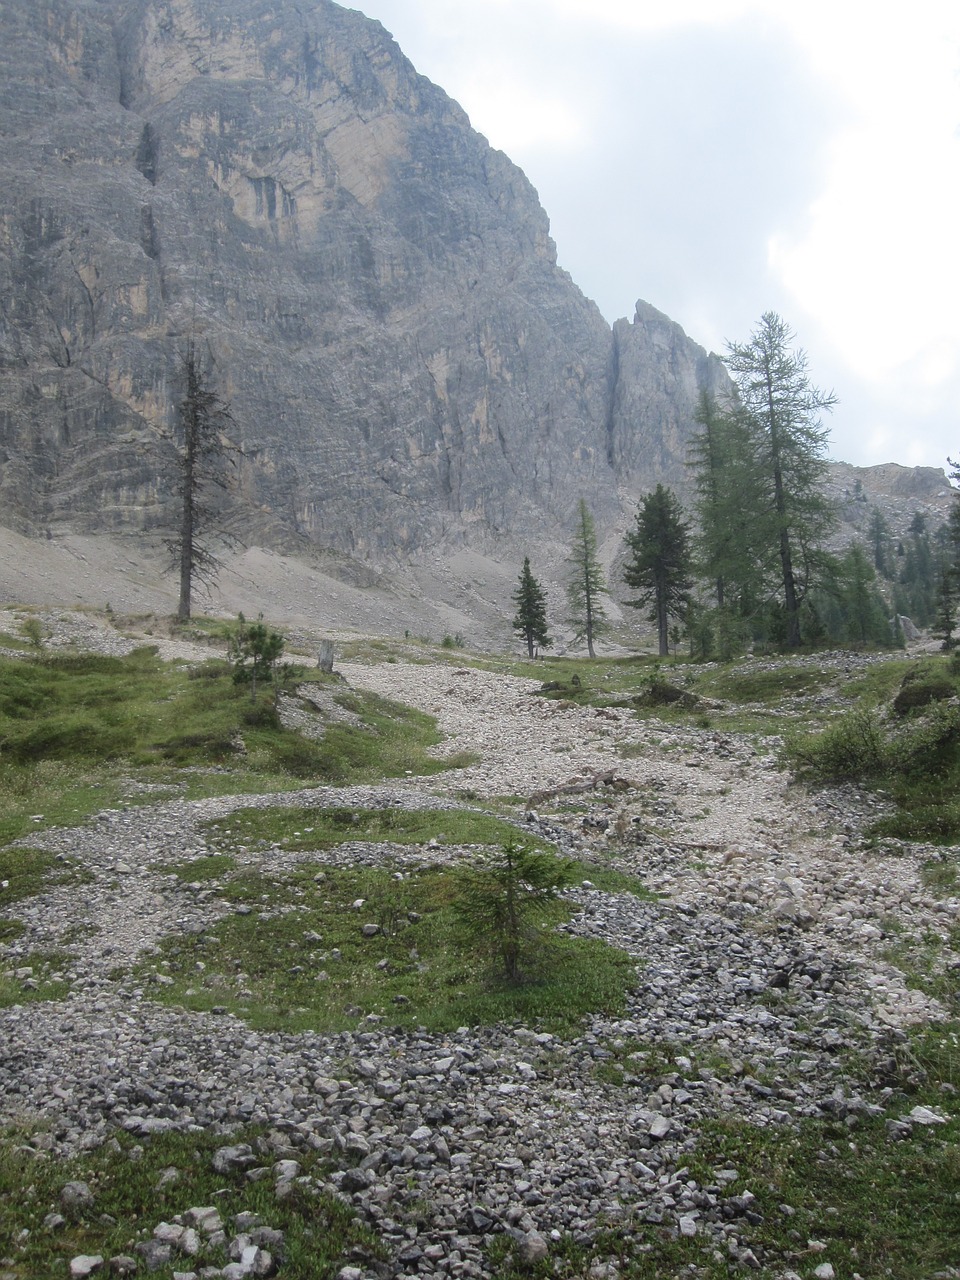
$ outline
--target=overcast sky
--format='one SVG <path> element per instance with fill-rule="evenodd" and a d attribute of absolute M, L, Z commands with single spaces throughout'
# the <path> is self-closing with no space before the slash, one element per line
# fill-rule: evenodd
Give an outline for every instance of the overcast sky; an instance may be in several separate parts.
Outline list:
<path fill-rule="evenodd" d="M 840 402 L 829 419 L 832 456 L 863 465 L 889 461 L 939 466 L 960 454 L 960 4 L 955 0 L 893 0 L 887 7 L 861 0 L 669 0 L 353 0 L 352 6 L 383 22 L 416 67 L 464 106 L 474 127 L 525 170 L 550 218 L 560 263 L 609 320 L 632 316 L 639 297 L 665 312 L 703 346 L 722 354 L 726 340 L 746 341 L 764 311 L 778 311 L 796 332 L 817 386 L 837 392 Z"/>

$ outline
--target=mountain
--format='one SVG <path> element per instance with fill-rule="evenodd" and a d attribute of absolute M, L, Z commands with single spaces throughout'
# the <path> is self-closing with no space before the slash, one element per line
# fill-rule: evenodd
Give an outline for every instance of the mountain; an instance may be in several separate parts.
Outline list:
<path fill-rule="evenodd" d="M 656 309 L 640 302 L 634 320 L 610 327 L 557 263 L 547 217 L 524 174 L 476 133 L 457 104 L 415 71 L 381 24 L 324 0 L 5 0 L 0 13 L 0 521 L 27 534 L 164 531 L 176 524 L 169 438 L 180 395 L 180 359 L 192 340 L 208 365 L 212 385 L 231 406 L 245 460 L 224 521 L 246 543 L 290 550 L 323 548 L 357 561 L 398 562 L 436 548 L 566 539 L 569 514 L 583 495 L 604 531 L 620 524 L 637 493 L 661 478 L 680 477 L 697 390 L 725 386 L 724 368 Z"/>

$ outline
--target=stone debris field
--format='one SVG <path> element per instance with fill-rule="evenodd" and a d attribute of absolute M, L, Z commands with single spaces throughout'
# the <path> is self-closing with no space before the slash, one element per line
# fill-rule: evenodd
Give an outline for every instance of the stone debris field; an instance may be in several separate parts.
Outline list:
<path fill-rule="evenodd" d="M 77 829 L 40 829 L 23 843 L 69 858 L 91 877 L 16 904 L 25 932 L 0 952 L 0 966 L 28 987 L 33 976 L 21 957 L 69 938 L 68 997 L 0 1010 L 0 1116 L 4 1123 L 43 1123 L 38 1143 L 62 1157 L 103 1144 L 117 1128 L 142 1138 L 172 1128 L 223 1127 L 222 1166 L 275 1182 L 278 1197 L 301 1176 L 304 1151 L 327 1157 L 323 1187 L 348 1201 L 387 1246 L 381 1276 L 484 1276 L 490 1236 L 509 1233 L 522 1263 L 533 1266 L 564 1234 L 587 1239 L 600 1223 L 627 1213 L 710 1243 L 748 1271 L 765 1265 L 740 1238 L 754 1198 L 735 1168 L 718 1168 L 710 1185 L 683 1176 L 704 1119 L 734 1114 L 764 1128 L 825 1115 L 853 1117 L 878 1110 L 845 1074 L 845 1055 L 869 1043 L 880 1060 L 910 1024 L 946 1015 L 883 956 L 886 921 L 895 917 L 908 935 L 942 937 L 960 920 L 960 900 L 925 890 L 918 869 L 930 850 L 864 848 L 859 831 L 878 803 L 852 790 L 811 793 L 778 767 L 772 742 L 534 698 L 538 682 L 449 665 L 399 662 L 337 664 L 346 682 L 428 712 L 444 735 L 441 752 L 470 750 L 479 762 L 447 774 L 372 786 L 154 803 L 106 811 Z M 244 806 L 478 807 L 501 796 L 531 797 L 520 823 L 576 858 L 633 873 L 659 898 L 601 892 L 587 880 L 568 892 L 576 908 L 566 930 L 612 942 L 637 960 L 637 983 L 623 1018 L 592 1017 L 579 1037 L 565 1040 L 532 1026 L 465 1029 L 444 1036 L 392 1029 L 379 1019 L 359 1016 L 355 1030 L 333 1035 L 258 1033 L 230 1014 L 194 1013 L 156 1003 L 129 970 L 167 935 L 210 929 L 231 906 L 162 871 L 164 864 L 209 854 L 202 825 Z M 262 1221 L 224 1224 L 213 1209 L 188 1204 L 129 1259 L 74 1258 L 73 1276 L 175 1263 L 178 1277 L 282 1275 L 282 1242 Z M 601 1068 L 638 1043 L 662 1047 L 656 1070 L 637 1065 L 631 1088 L 613 1082 Z M 231 1142 L 230 1129 L 252 1121 L 271 1135 L 259 1149 Z M 203 1264 L 209 1240 L 228 1241 L 233 1263 L 218 1270 Z M 93 625 L 83 644 L 124 650 L 126 639 Z M 937 1113 L 918 1108 L 901 1116 L 902 1132 L 941 1120 Z M 419 859 L 457 857 L 442 847 L 416 849 Z M 365 1267 L 344 1266 L 340 1280 L 361 1280 Z M 430 1209 L 414 1219 L 403 1209 L 415 1199 Z M 312 862 L 345 856 L 335 849 L 309 853 Z M 828 1280 L 833 1268 L 804 1272 Z M 575 787 L 577 806 L 562 803 Z"/>

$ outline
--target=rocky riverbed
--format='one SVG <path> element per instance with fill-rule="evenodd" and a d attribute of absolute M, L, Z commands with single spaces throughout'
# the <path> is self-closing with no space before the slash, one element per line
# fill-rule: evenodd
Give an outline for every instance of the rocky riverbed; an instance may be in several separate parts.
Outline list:
<path fill-rule="evenodd" d="M 809 1117 L 857 1118 L 880 1110 L 855 1084 L 846 1065 L 854 1053 L 883 1067 L 912 1023 L 944 1016 L 936 1002 L 916 992 L 886 956 L 892 919 L 901 938 L 942 938 L 960 918 L 960 901 L 925 890 L 918 870 L 932 851 L 909 846 L 866 850 L 858 834 L 874 803 L 853 791 L 811 795 L 777 767 L 773 741 L 639 720 L 629 713 L 550 703 L 531 695 L 537 683 L 462 667 L 392 662 L 339 665 L 348 683 L 423 709 L 437 718 L 446 751 L 470 749 L 479 761 L 453 774 L 365 788 L 311 788 L 294 794 L 149 803 L 105 812 L 79 829 L 39 829 L 28 843 L 68 859 L 89 876 L 15 906 L 26 931 L 3 951 L 2 965 L 27 987 L 36 979 L 23 959 L 35 950 L 70 947 L 58 977 L 70 986 L 65 998 L 0 1010 L 0 1117 L 36 1128 L 36 1147 L 63 1156 L 101 1144 L 119 1129 L 143 1137 L 169 1128 L 221 1127 L 226 1155 L 279 1188 L 300 1176 L 298 1153 L 321 1151 L 329 1160 L 321 1185 L 346 1199 L 376 1230 L 388 1250 L 380 1275 L 483 1276 L 491 1237 L 509 1235 L 525 1263 L 535 1263 L 562 1237 L 590 1240 L 602 1223 L 631 1220 L 697 1238 L 748 1270 L 775 1265 L 741 1239 L 755 1197 L 733 1166 L 696 1183 L 684 1169 L 707 1119 L 735 1115 L 767 1128 Z M 462 1029 L 444 1036 L 399 1031 L 360 1013 L 355 1030 L 333 1036 L 265 1034 L 224 1013 L 197 1014 L 159 1005 L 129 968 L 171 933 L 210 929 L 229 907 L 167 873 L 170 861 L 208 854 L 204 823 L 249 804 L 439 807 L 507 796 L 529 797 L 522 821 L 572 855 L 635 873 L 661 897 L 654 902 L 600 891 L 587 880 L 570 892 L 575 914 L 565 929 L 611 942 L 637 959 L 637 983 L 623 1018 L 593 1017 L 578 1038 L 564 1041 L 533 1026 Z M 184 1205 L 179 1237 L 154 1240 L 152 1259 L 177 1261 L 182 1277 L 270 1274 L 264 1240 L 237 1244 L 234 1270 L 202 1268 L 202 1231 L 193 1256 L 182 1244 L 199 1206 Z M 274 1134 L 273 1150 L 231 1149 L 230 1130 L 252 1121 Z M 129 641 L 91 623 L 81 642 L 120 649 Z M 939 1116 L 904 1113 L 902 1133 Z M 365 1269 L 347 1266 L 342 1280 L 359 1280 Z M 440 847 L 418 857 L 452 857 Z"/>

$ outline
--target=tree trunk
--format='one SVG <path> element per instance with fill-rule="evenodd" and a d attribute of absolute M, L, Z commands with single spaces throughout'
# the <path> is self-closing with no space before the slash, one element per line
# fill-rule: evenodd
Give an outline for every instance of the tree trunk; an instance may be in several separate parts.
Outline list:
<path fill-rule="evenodd" d="M 184 488 L 180 535 L 180 585 L 177 617 L 181 621 L 190 620 L 192 605 L 192 588 L 194 549 L 194 497 L 193 458 L 189 454 L 184 469 Z"/>

